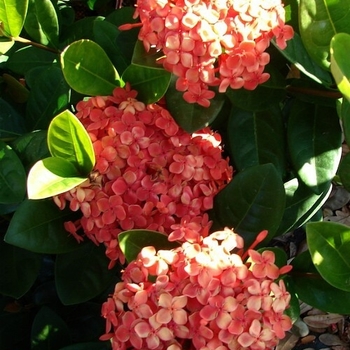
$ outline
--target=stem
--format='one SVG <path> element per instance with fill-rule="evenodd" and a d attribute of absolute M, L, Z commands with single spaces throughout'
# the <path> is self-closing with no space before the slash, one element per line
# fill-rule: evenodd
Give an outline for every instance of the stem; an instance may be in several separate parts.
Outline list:
<path fill-rule="evenodd" d="M 25 43 L 23 44 L 30 45 L 55 53 L 58 54 L 61 52 L 58 50 L 56 50 L 46 46 L 32 41 L 18 36 L 19 37 L 13 37 L 12 39 L 18 42 Z"/>

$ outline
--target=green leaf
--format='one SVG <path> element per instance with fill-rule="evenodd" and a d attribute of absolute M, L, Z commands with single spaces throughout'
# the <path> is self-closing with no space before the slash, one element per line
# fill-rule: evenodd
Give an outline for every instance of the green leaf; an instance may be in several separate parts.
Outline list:
<path fill-rule="evenodd" d="M 313 264 L 311 258 L 309 251 L 305 251 L 299 255 L 292 261 L 293 269 L 290 275 L 293 279 L 295 290 L 299 297 L 299 299 L 314 307 L 327 312 L 343 314 L 350 314 L 350 293 L 336 288 L 327 283 L 320 275 Z"/>
<path fill-rule="evenodd" d="M 0 240 L 0 293 L 17 299 L 21 298 L 32 286 L 36 280 L 39 270 L 41 266 L 42 256 L 24 249 L 22 249 L 6 243 L 2 240 Z"/>
<path fill-rule="evenodd" d="M 10 55 L 5 65 L 6 68 L 13 72 L 23 76 L 29 71 L 34 68 L 42 66 L 51 66 L 53 62 L 58 59 L 58 55 L 49 51 L 45 50 L 32 46 L 27 46 L 18 50 L 14 53 Z"/>
<path fill-rule="evenodd" d="M 16 154 L 10 147 L 0 140 L 0 204 L 13 204 L 21 202 L 24 198 L 26 191 L 26 176 L 25 171 L 21 162 Z"/>
<path fill-rule="evenodd" d="M 31 350 L 58 350 L 67 345 L 71 343 L 71 338 L 70 331 L 67 325 L 60 316 L 56 314 L 53 310 L 46 306 L 42 306 L 38 313 L 36 315 L 34 319 L 31 331 Z"/>
<path fill-rule="evenodd" d="M 331 71 L 339 89 L 346 98 L 350 101 L 350 64 L 348 60 L 348 54 L 350 50 L 350 34 L 340 33 L 334 36 L 331 41 L 330 47 L 331 59 Z"/>
<path fill-rule="evenodd" d="M 90 95 L 94 96 L 99 95 L 110 95 L 115 87 L 121 86 L 121 81 L 119 75 L 104 50 L 97 44 L 90 40 L 82 39 L 71 44 L 62 52 L 61 57 L 62 71 L 67 82 L 73 89 L 82 94 Z"/>
<path fill-rule="evenodd" d="M 263 84 L 258 86 L 255 90 L 250 91 L 242 88 L 233 90 L 229 88 L 226 92 L 226 94 L 230 100 L 233 105 L 245 110 L 254 111 L 262 111 L 266 109 L 269 109 L 271 105 L 275 105 L 280 103 L 284 98 L 286 94 L 285 88 L 286 82 L 284 78 L 277 70 L 272 68 L 272 66 L 267 66 L 265 71 L 270 74 L 270 78 L 267 82 Z"/>
<path fill-rule="evenodd" d="M 335 2 L 332 0 L 300 0 L 299 11 L 299 28 L 301 37 L 303 41 L 304 45 L 310 56 L 319 66 L 325 69 L 329 69 L 330 61 L 330 44 L 332 37 L 336 34 L 341 32 L 350 33 L 350 12 L 347 10 L 349 5 L 348 0 L 339 0 Z"/>
<path fill-rule="evenodd" d="M 58 294 L 60 299 L 64 305 L 69 305 L 81 303 L 89 300 L 95 297 L 104 291 L 113 279 L 115 274 L 115 269 L 108 269 L 109 260 L 105 255 L 105 249 L 104 245 L 96 246 L 93 242 L 88 242 L 73 252 L 59 255 L 56 257 L 55 270 L 55 278 Z"/>
<path fill-rule="evenodd" d="M 29 90 L 24 86 L 22 84 L 18 79 L 13 76 L 9 74 L 4 73 L 2 76 L 3 79 L 6 84 L 6 92 L 11 98 L 15 103 L 21 104 L 27 102 L 29 94 Z"/>
<path fill-rule="evenodd" d="M 154 69 L 156 68 L 150 68 L 133 64 L 130 64 L 124 72 L 122 76 L 122 80 L 131 84 L 132 88 L 138 91 L 138 99 L 142 101 L 146 104 L 156 103 L 161 97 L 163 97 L 169 85 L 171 77 L 171 73 L 167 71 L 162 68 Z"/>
<path fill-rule="evenodd" d="M 118 239 L 120 248 L 129 263 L 136 259 L 137 255 L 139 254 L 143 247 L 150 246 L 154 246 L 158 250 L 167 250 L 175 248 L 180 245 L 176 242 L 172 242 L 168 241 L 168 237 L 160 232 L 148 230 L 140 229 L 136 229 L 134 230 L 124 231 L 118 235 Z"/>
<path fill-rule="evenodd" d="M 130 64 L 130 59 L 126 56 L 124 52 L 124 47 L 117 40 L 118 36 L 122 33 L 116 26 L 111 23 L 107 21 L 95 21 L 93 27 L 94 41 L 102 47 L 105 51 L 114 66 L 121 75 Z"/>
<path fill-rule="evenodd" d="M 32 38 L 43 45 L 50 45 L 57 48 L 58 43 L 59 31 L 59 27 L 57 14 L 54 6 L 51 0 L 29 0 L 29 4 L 27 16 L 25 20 L 24 27 L 26 31 L 30 36 Z"/>
<path fill-rule="evenodd" d="M 4 27 L 4 31 L 7 36 L 17 37 L 21 33 L 24 22 L 27 12 L 28 4 L 28 0 L 0 0 L 0 21 Z"/>
<path fill-rule="evenodd" d="M 237 108 L 233 108 L 230 114 L 228 122 L 228 142 L 230 159 L 234 162 L 236 171 L 240 171 L 251 166 L 262 164 L 271 163 L 275 166 L 277 170 L 281 175 L 285 174 L 286 161 L 285 156 L 285 143 L 283 119 L 282 114 L 278 106 L 272 106 L 269 110 L 258 112 L 245 111 Z"/>
<path fill-rule="evenodd" d="M 281 222 L 279 229 L 278 227 L 277 235 L 281 235 L 292 230 L 302 226 L 313 217 L 326 201 L 332 189 L 331 182 L 320 194 L 316 194 L 308 187 L 296 178 L 294 178 L 284 184 L 286 196 L 286 203 L 284 213 Z"/>
<path fill-rule="evenodd" d="M 308 245 L 312 260 L 318 271 L 325 280 L 334 287 L 345 291 L 350 292 L 350 262 L 348 258 L 350 253 L 350 227 L 338 223 L 328 222 L 316 222 L 307 224 L 306 231 Z"/>
<path fill-rule="evenodd" d="M 341 130 L 338 117 L 335 108 L 331 108 L 307 103 L 297 100 L 295 100 L 290 113 L 287 131 L 288 145 L 294 169 L 297 171 L 300 178 L 314 193 L 318 194 L 322 193 L 325 187 L 328 187 L 329 183 L 333 178 L 337 170 L 341 154 Z"/>
<path fill-rule="evenodd" d="M 48 130 L 48 146 L 52 156 L 62 158 L 72 163 L 82 175 L 87 175 L 92 170 L 95 163 L 95 155 L 91 139 L 85 128 L 74 114 L 67 110 L 65 110 L 53 119 Z"/>
<path fill-rule="evenodd" d="M 300 303 L 293 280 L 292 279 L 289 275 L 283 277 L 283 280 L 285 284 L 287 291 L 290 293 L 291 297 L 288 310 L 287 308 L 284 313 L 288 315 L 291 319 L 293 323 L 300 317 Z"/>
<path fill-rule="evenodd" d="M 0 108 L 1 112 L 0 117 L 0 138 L 3 139 L 8 139 L 6 138 L 12 139 L 26 132 L 26 126 L 25 128 L 24 118 L 7 102 L 4 99 L 0 98 Z"/>
<path fill-rule="evenodd" d="M 8 51 L 11 49 L 15 42 L 13 39 L 4 37 L 0 37 L 0 55 L 4 55 Z"/>
<path fill-rule="evenodd" d="M 61 69 L 55 66 L 51 66 L 40 71 L 31 89 L 27 105 L 26 114 L 28 127 L 32 130 L 47 129 L 53 117 L 67 108 L 68 108 L 70 100 L 70 89 L 64 78 Z"/>
<path fill-rule="evenodd" d="M 69 252 L 77 249 L 78 245 L 76 241 L 64 228 L 64 222 L 74 219 L 75 215 L 70 209 L 60 210 L 54 203 L 52 199 L 36 201 L 28 200 L 23 201 L 13 216 L 5 236 L 5 242 L 34 252 L 48 254 L 56 254 Z"/>
<path fill-rule="evenodd" d="M 339 164 L 338 174 L 341 180 L 342 184 L 346 190 L 350 191 L 350 155 L 348 152 L 342 159 L 340 165 Z"/>
<path fill-rule="evenodd" d="M 251 245 L 259 232 L 266 229 L 269 233 L 266 242 L 274 236 L 279 225 L 284 211 L 285 201 L 285 193 L 282 181 L 275 167 L 271 164 L 265 164 L 247 168 L 235 175 L 232 181 L 221 191 L 214 197 L 214 208 L 211 210 L 210 215 L 214 221 L 214 228 L 219 229 L 226 226 L 231 227 L 244 238 L 246 248 Z"/>
<path fill-rule="evenodd" d="M 52 197 L 70 190 L 81 184 L 87 180 L 87 178 L 79 177 L 79 173 L 73 164 L 66 159 L 55 157 L 50 157 L 39 161 L 33 166 L 28 175 L 27 183 L 28 195 L 28 199 L 42 199 Z"/>
<path fill-rule="evenodd" d="M 300 71 L 313 80 L 326 86 L 329 86 L 333 83 L 331 74 L 318 66 L 311 58 L 307 52 L 300 37 L 298 33 L 294 33 L 293 39 L 287 41 L 287 47 L 283 50 L 279 49 L 279 48 L 275 43 L 275 46 L 284 57 L 285 57 L 299 69 Z"/>
<path fill-rule="evenodd" d="M 145 50 L 143 42 L 140 40 L 138 40 L 135 45 L 135 46 L 132 59 L 132 63 L 136 65 L 152 68 L 159 69 L 164 69 L 161 67 L 163 67 L 161 63 L 157 62 L 160 57 L 164 56 L 164 55 L 162 51 L 154 48 L 150 48 L 148 52 Z"/>
<path fill-rule="evenodd" d="M 111 348 L 110 343 L 108 342 L 100 342 L 102 341 L 94 343 L 93 342 L 85 343 L 81 343 L 68 346 L 60 349 L 61 350 L 87 350 L 85 349 L 94 350 L 110 350 Z"/>
<path fill-rule="evenodd" d="M 167 108 L 174 119 L 181 127 L 189 133 L 192 133 L 199 130 L 213 122 L 223 107 L 225 100 L 225 94 L 216 93 L 215 97 L 210 102 L 210 106 L 206 108 L 196 103 L 189 103 L 184 100 L 182 92 L 176 90 L 175 83 L 177 78 L 173 75 L 171 83 L 165 96 Z"/>
<path fill-rule="evenodd" d="M 47 145 L 47 131 L 43 130 L 40 130 L 29 133 L 27 133 L 19 137 L 10 144 L 13 149 L 17 154 L 19 158 L 24 166 L 27 171 L 38 161 L 42 159 L 50 156 L 50 154 Z"/>
<path fill-rule="evenodd" d="M 350 143 L 350 102 L 346 99 L 342 99 L 341 107 L 339 112 L 342 124 L 342 126 L 346 143 L 349 145 Z"/>

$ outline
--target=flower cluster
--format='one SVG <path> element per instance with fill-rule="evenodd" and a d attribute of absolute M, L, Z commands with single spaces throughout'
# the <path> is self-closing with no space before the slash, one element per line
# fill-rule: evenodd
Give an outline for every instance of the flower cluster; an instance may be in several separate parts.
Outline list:
<path fill-rule="evenodd" d="M 123 255 L 119 249 L 117 237 L 121 231 L 133 229 L 149 229 L 171 234 L 170 239 L 177 240 L 186 239 L 196 241 L 199 237 L 190 237 L 186 227 L 207 224 L 208 218 L 205 212 L 213 207 L 213 198 L 217 192 L 225 186 L 232 176 L 232 169 L 222 155 L 219 135 L 206 128 L 194 134 L 187 133 L 178 126 L 165 108 L 155 104 L 146 106 L 135 98 L 137 93 L 127 85 L 126 88 L 116 88 L 111 96 L 103 97 L 99 96 L 77 103 L 77 116 L 88 131 L 92 141 L 96 158 L 96 163 L 88 181 L 75 188 L 54 198 L 55 203 L 62 209 L 69 203 L 70 210 L 82 212 L 82 218 L 74 222 L 66 222 L 66 229 L 79 240 L 84 239 L 77 232 L 81 227 L 86 236 L 97 244 L 104 243 L 106 247 L 106 254 L 112 262 L 119 259 L 123 262 Z"/>
<path fill-rule="evenodd" d="M 286 40 L 293 38 L 293 28 L 284 22 L 285 15 L 283 6 L 280 0 L 169 0 L 138 0 L 135 14 L 139 16 L 142 25 L 139 34 L 139 38 L 143 43 L 147 51 L 152 47 L 163 51 L 164 55 L 162 61 L 164 68 L 175 74 L 178 78 L 176 84 L 177 89 L 184 92 L 183 97 L 188 103 L 196 103 L 208 107 L 215 94 L 209 87 L 218 86 L 220 92 L 225 92 L 228 87 L 235 89 L 243 88 L 252 90 L 269 79 L 269 74 L 264 71 L 265 65 L 269 63 L 270 55 L 265 51 L 274 37 L 280 49 L 286 48 Z"/>
<path fill-rule="evenodd" d="M 267 250 L 261 253 L 250 248 L 246 253 L 239 254 L 243 247 L 243 239 L 231 230 L 227 229 L 210 234 L 199 243 L 184 242 L 182 246 L 171 250 L 162 250 L 156 251 L 154 247 L 144 247 L 135 260 L 128 265 L 122 276 L 123 281 L 116 284 L 114 294 L 102 305 L 102 314 L 106 321 L 106 332 L 100 340 L 111 339 L 113 350 L 137 349 L 178 350 L 182 349 L 253 350 L 272 349 L 292 326 L 291 318 L 283 313 L 289 306 L 291 296 L 286 290 L 283 279 L 279 279 L 280 275 L 289 271 L 291 267 L 287 265 L 281 268 L 275 266 L 275 253 Z M 263 231 L 258 237 L 258 241 L 266 237 L 267 232 Z M 250 262 L 244 262 L 244 255 L 250 256 Z"/>

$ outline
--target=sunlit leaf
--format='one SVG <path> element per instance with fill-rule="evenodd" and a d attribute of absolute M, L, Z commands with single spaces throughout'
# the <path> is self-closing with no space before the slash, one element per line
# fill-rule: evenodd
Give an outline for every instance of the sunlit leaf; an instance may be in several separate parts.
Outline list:
<path fill-rule="evenodd" d="M 66 160 L 72 163 L 82 175 L 87 175 L 92 169 L 95 163 L 95 155 L 91 139 L 85 128 L 74 114 L 67 110 L 61 113 L 53 119 L 49 127 L 48 134 L 48 145 L 50 152 L 53 157 L 58 157 Z"/>
<path fill-rule="evenodd" d="M 63 73 L 67 82 L 73 89 L 82 94 L 90 95 L 94 96 L 99 95 L 110 95 L 115 87 L 121 86 L 121 81 L 119 75 L 104 50 L 97 44 L 90 40 L 82 39 L 71 44 L 61 53 L 61 61 Z"/>
<path fill-rule="evenodd" d="M 14 40 L 9 38 L 5 38 L 1 37 L 0 40 L 0 55 L 4 55 L 7 51 L 11 49 L 15 42 Z"/>
<path fill-rule="evenodd" d="M 331 0 L 300 0 L 299 9 L 299 28 L 301 37 L 303 41 L 304 45 L 310 56 L 318 65 L 325 69 L 329 69 L 330 61 L 330 43 L 332 38 L 335 34 L 343 32 L 350 34 L 350 16 L 348 0 L 339 0 L 335 1 Z"/>
<path fill-rule="evenodd" d="M 38 253 L 53 254 L 63 253 L 75 250 L 78 245 L 74 237 L 68 234 L 64 227 L 64 222 L 74 219 L 75 216 L 70 209 L 60 210 L 54 203 L 52 199 L 47 200 L 37 200 L 39 201 L 27 200 L 23 201 L 14 214 L 5 236 L 5 241 L 10 244 Z"/>
<path fill-rule="evenodd" d="M 139 254 L 143 247 L 150 246 L 155 246 L 156 250 L 165 249 L 172 249 L 178 247 L 179 245 L 178 243 L 169 241 L 167 236 L 156 231 L 147 230 L 139 229 L 124 231 L 118 235 L 118 239 L 120 248 L 124 254 L 128 262 L 135 260 L 138 254 Z"/>
<path fill-rule="evenodd" d="M 350 292 L 350 262 L 348 258 L 350 253 L 350 227 L 338 223 L 330 222 L 307 223 L 306 230 L 307 240 L 312 260 L 318 271 L 325 280 L 334 287 L 345 291 Z"/>
<path fill-rule="evenodd" d="M 330 51 L 331 53 L 331 71 L 339 89 L 346 98 L 350 101 L 350 63 L 348 59 L 348 54 L 350 51 L 350 34 L 340 33 L 334 36 L 331 41 Z"/>
<path fill-rule="evenodd" d="M 333 179 L 339 164 L 341 153 L 341 131 L 338 117 L 335 108 L 329 108 L 322 106 L 307 103 L 297 100 L 295 100 L 290 113 L 287 131 L 288 143 L 289 150 L 294 168 L 297 171 L 300 178 L 314 193 L 318 194 L 322 193 L 325 187 L 329 186 L 329 182 Z"/>
<path fill-rule="evenodd" d="M 0 23 L 1 21 L 3 26 L 6 34 L 13 37 L 17 37 L 21 33 L 28 7 L 28 0 L 0 0 Z"/>
<path fill-rule="evenodd" d="M 42 199 L 52 197 L 70 190 L 86 181 L 88 178 L 80 177 L 77 170 L 72 163 L 65 159 L 54 157 L 50 157 L 39 161 L 32 167 L 28 175 L 27 183 L 28 197 L 30 199 Z"/>

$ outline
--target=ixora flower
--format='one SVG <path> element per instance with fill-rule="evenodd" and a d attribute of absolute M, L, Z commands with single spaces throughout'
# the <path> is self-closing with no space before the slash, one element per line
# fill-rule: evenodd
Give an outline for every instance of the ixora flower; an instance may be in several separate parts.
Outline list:
<path fill-rule="evenodd" d="M 288 265 L 279 268 L 274 263 L 274 252 L 265 250 L 268 254 L 267 260 L 254 250 L 255 241 L 247 253 L 243 253 L 243 239 L 231 230 L 226 229 L 207 236 L 198 243 L 184 242 L 182 246 L 169 251 L 156 250 L 152 247 L 144 247 L 133 262 L 127 266 L 122 276 L 122 282 L 117 283 L 114 292 L 102 306 L 102 315 L 106 320 L 106 333 L 101 336 L 100 340 L 111 340 L 113 350 L 122 349 L 160 349 L 174 350 L 187 349 L 254 350 L 273 349 L 292 326 L 291 319 L 284 312 L 289 306 L 291 297 L 285 287 L 282 274 L 289 272 L 292 266 Z M 249 263 L 242 261 L 249 253 L 251 261 Z M 266 237 L 267 232 L 263 231 L 262 236 Z M 150 282 L 150 275 L 155 282 Z M 160 263 L 164 266 L 158 269 Z"/>
<path fill-rule="evenodd" d="M 165 108 L 155 104 L 145 106 L 142 102 L 136 100 L 137 93 L 126 84 L 126 88 L 116 88 L 111 96 L 90 98 L 77 104 L 77 116 L 85 127 L 91 137 L 96 158 L 96 163 L 89 180 L 75 188 L 54 198 L 55 203 L 62 209 L 68 204 L 72 211 L 81 211 L 83 217 L 75 222 L 66 222 L 65 227 L 79 242 L 82 238 L 78 231 L 81 227 L 85 235 L 97 244 L 104 243 L 106 247 L 106 255 L 111 259 L 111 266 L 118 258 L 123 262 L 124 257 L 118 246 L 118 234 L 122 231 L 133 229 L 146 229 L 155 230 L 169 234 L 169 240 L 189 240 L 195 242 L 200 239 L 199 234 L 195 234 L 189 228 L 207 224 L 208 218 L 205 212 L 213 207 L 213 198 L 228 182 L 232 176 L 232 169 L 229 165 L 227 159 L 223 159 L 220 144 L 220 136 L 207 128 L 192 134 L 187 133 L 178 126 Z"/>
<path fill-rule="evenodd" d="M 293 38 L 293 28 L 285 23 L 285 14 L 283 6 L 280 0 L 210 0 L 206 1 L 196 0 L 138 0 L 135 16 L 139 16 L 141 23 L 139 38 L 148 52 L 152 47 L 163 51 L 164 57 L 159 60 L 165 68 L 177 76 L 176 89 L 184 92 L 183 97 L 188 103 L 197 103 L 207 108 L 215 94 L 209 87 L 218 85 L 218 90 L 222 93 L 226 91 L 228 87 L 235 89 L 243 88 L 252 90 L 269 79 L 269 74 L 264 71 L 265 66 L 269 63 L 270 57 L 266 50 L 274 37 L 280 49 L 286 48 L 286 40 Z M 130 28 L 127 24 L 124 29 Z"/>

